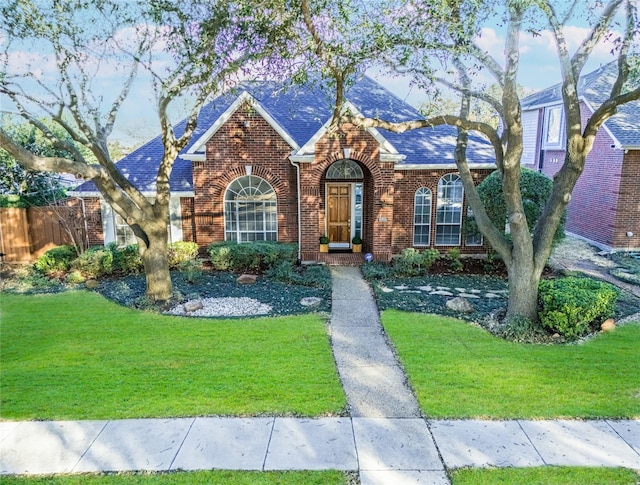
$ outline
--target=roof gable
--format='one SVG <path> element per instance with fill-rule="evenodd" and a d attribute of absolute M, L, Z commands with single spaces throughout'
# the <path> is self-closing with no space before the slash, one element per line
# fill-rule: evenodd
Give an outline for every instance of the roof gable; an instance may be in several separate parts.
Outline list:
<path fill-rule="evenodd" d="M 614 61 L 580 77 L 578 83 L 578 95 L 593 112 L 609 97 L 612 87 L 617 77 L 617 62 Z M 618 112 L 604 123 L 604 127 L 621 148 L 630 147 L 640 147 L 640 101 L 636 100 L 619 107 Z M 559 83 L 525 98 L 521 102 L 523 110 L 531 110 L 562 103 L 562 84 Z"/>

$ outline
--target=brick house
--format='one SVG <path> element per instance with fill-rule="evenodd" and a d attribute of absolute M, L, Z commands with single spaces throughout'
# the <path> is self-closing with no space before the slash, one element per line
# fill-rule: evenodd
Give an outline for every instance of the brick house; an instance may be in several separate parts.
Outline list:
<path fill-rule="evenodd" d="M 467 234 L 463 226 L 467 209 L 463 190 L 453 157 L 457 129 L 445 126 L 397 134 L 381 130 L 342 126 L 336 134 L 328 131 L 332 112 L 330 91 L 317 84 L 285 86 L 272 83 L 247 83 L 235 91 L 221 96 L 205 106 L 200 113 L 197 132 L 176 161 L 171 178 L 171 239 L 194 241 L 202 248 L 215 241 L 231 240 L 241 242 L 268 240 L 299 243 L 301 261 L 320 261 L 324 256 L 319 251 L 319 236 L 330 237 L 330 252 L 350 252 L 354 235 L 363 239 L 363 251 L 372 253 L 375 259 L 386 260 L 407 247 L 436 248 L 443 252 L 457 246 L 464 253 L 484 253 L 486 249 L 480 234 Z M 419 119 L 419 113 L 371 79 L 365 77 L 347 90 L 348 108 L 355 113 L 396 121 Z M 77 188 L 73 194 L 86 200 L 91 245 L 136 242 L 129 228 L 101 199 L 92 182 L 87 182 Z M 117 163 L 120 170 L 144 192 L 153 194 L 156 172 L 163 149 L 159 135 Z M 481 137 L 471 134 L 468 147 L 468 160 L 478 183 L 496 167 L 492 146 Z M 176 127 L 177 134 L 184 128 L 183 122 Z"/>
<path fill-rule="evenodd" d="M 640 100 L 625 105 L 601 127 L 597 135 L 593 148 L 586 161 L 584 171 L 576 185 L 567 209 L 566 231 L 583 239 L 606 251 L 640 250 Z M 522 112 L 524 147 L 522 165 L 537 170 L 552 178 L 564 161 L 566 140 L 564 130 L 563 108 L 561 94 L 561 85 L 557 84 L 522 100 Z M 617 64 L 613 62 L 579 78 L 579 91 L 583 124 L 608 96 L 616 76 Z"/>

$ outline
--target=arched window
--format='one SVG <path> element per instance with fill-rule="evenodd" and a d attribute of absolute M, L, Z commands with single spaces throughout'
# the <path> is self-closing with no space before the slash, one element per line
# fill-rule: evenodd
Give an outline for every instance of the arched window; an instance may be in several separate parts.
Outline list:
<path fill-rule="evenodd" d="M 436 217 L 436 230 L 435 245 L 460 246 L 461 238 L 463 188 L 460 177 L 456 174 L 447 174 L 441 178 L 438 184 L 437 206 Z"/>
<path fill-rule="evenodd" d="M 430 243 L 431 221 L 432 197 L 431 191 L 427 188 L 422 187 L 417 190 L 415 194 L 414 205 L 414 227 L 413 246 L 428 246 Z"/>
<path fill-rule="evenodd" d="M 262 240 L 277 241 L 277 198 L 275 192 L 269 183 L 257 176 L 247 175 L 234 180 L 227 188 L 224 201 L 225 209 L 225 241 L 248 242 Z"/>
<path fill-rule="evenodd" d="M 365 177 L 360 166 L 355 161 L 348 159 L 343 159 L 332 164 L 328 169 L 326 175 L 326 179 L 361 179 Z"/>

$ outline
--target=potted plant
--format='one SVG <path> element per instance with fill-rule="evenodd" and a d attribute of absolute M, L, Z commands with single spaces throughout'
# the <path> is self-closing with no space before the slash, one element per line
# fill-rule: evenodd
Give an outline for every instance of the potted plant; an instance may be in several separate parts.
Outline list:
<path fill-rule="evenodd" d="M 328 253 L 329 247 L 329 238 L 326 236 L 322 236 L 319 238 L 320 248 L 320 252 L 323 253 Z"/>
<path fill-rule="evenodd" d="M 360 253 L 362 250 L 362 239 L 358 236 L 354 236 L 352 239 L 352 251 L 355 253 Z"/>

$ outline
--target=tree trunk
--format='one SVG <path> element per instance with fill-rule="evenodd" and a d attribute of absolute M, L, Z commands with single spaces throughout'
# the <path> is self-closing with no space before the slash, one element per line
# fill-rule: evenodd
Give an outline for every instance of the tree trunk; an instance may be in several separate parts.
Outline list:
<path fill-rule="evenodd" d="M 532 322 L 538 322 L 538 287 L 541 275 L 536 269 L 534 263 L 531 259 L 516 256 L 508 268 L 509 295 L 507 313 L 507 318 L 519 316 L 526 318 Z"/>
<path fill-rule="evenodd" d="M 149 300 L 156 301 L 165 301 L 171 298 L 173 292 L 171 279 L 169 269 L 167 241 L 168 243 L 168 234 L 166 224 L 160 223 L 154 224 L 154 229 L 145 231 L 148 239 L 147 245 L 139 243 L 146 279 L 146 295 Z"/>

